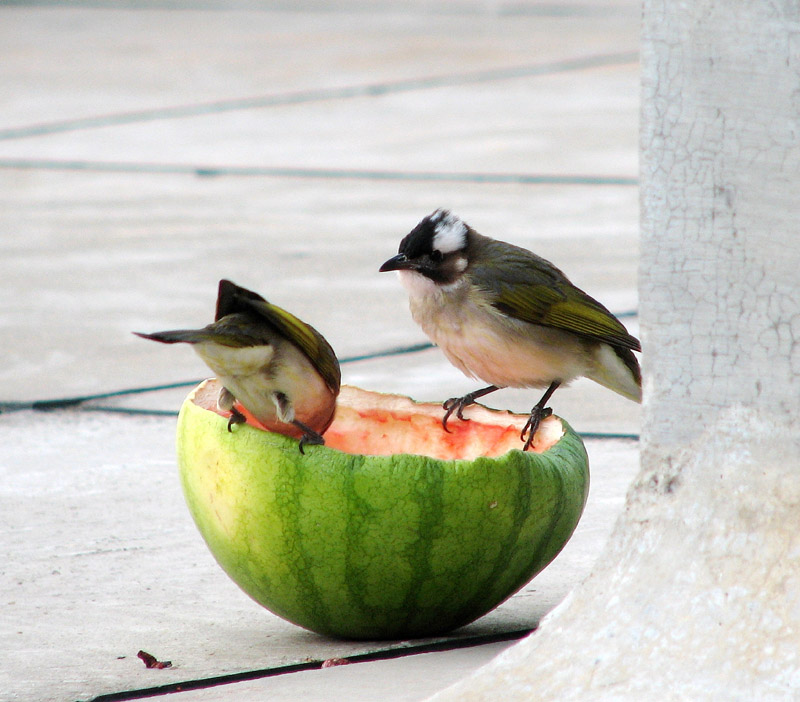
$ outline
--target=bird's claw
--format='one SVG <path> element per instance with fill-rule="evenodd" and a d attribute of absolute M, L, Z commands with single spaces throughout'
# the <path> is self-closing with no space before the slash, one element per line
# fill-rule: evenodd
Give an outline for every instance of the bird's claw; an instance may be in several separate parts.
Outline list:
<path fill-rule="evenodd" d="M 542 420 L 552 415 L 552 409 L 548 407 L 543 408 L 537 406 L 532 409 L 529 417 L 520 434 L 520 440 L 524 442 L 523 451 L 528 451 L 533 442 L 535 434 Z"/>
<path fill-rule="evenodd" d="M 486 395 L 499 389 L 498 386 L 492 385 L 472 392 L 460 397 L 451 398 L 445 401 L 442 406 L 445 411 L 445 414 L 442 420 L 442 424 L 445 431 L 450 432 L 447 426 L 447 422 L 455 411 L 457 418 L 463 421 L 469 421 L 469 418 L 463 416 L 464 409 L 470 405 L 475 403 L 477 399 Z"/>
<path fill-rule="evenodd" d="M 454 412 L 459 420 L 465 421 L 469 421 L 469 418 L 463 416 L 463 410 L 475 401 L 471 394 L 461 397 L 451 398 L 445 401 L 442 406 L 445 411 L 442 421 L 442 425 L 445 431 L 451 433 L 447 426 L 447 422 Z"/>
<path fill-rule="evenodd" d="M 324 445 L 325 443 L 323 436 L 306 425 L 296 420 L 292 424 L 303 430 L 303 434 L 299 441 L 299 450 L 302 455 L 305 455 L 304 446 L 309 445 Z"/>
<path fill-rule="evenodd" d="M 230 407 L 231 415 L 229 418 L 227 426 L 228 432 L 232 432 L 232 426 L 236 424 L 246 423 L 246 418 L 244 414 L 234 407 Z"/>

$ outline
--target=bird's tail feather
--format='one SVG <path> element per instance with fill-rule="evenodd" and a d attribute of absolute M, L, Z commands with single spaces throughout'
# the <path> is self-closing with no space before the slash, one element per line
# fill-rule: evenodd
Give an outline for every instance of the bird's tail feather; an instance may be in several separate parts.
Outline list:
<path fill-rule="evenodd" d="M 150 333 L 146 333 L 132 332 L 136 335 L 142 338 L 148 339 L 168 344 L 178 343 L 183 342 L 192 344 L 210 340 L 208 333 L 203 330 L 173 330 Z"/>
<path fill-rule="evenodd" d="M 626 349 L 613 348 L 607 345 L 600 345 L 595 356 L 595 367 L 592 372 L 587 373 L 587 377 L 627 398 L 636 402 L 642 402 L 641 373 L 637 359 L 630 350 Z"/>

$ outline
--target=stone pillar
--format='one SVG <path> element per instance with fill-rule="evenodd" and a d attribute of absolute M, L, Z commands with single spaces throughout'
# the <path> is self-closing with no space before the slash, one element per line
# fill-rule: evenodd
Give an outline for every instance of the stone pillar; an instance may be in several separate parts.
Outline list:
<path fill-rule="evenodd" d="M 613 535 L 590 577 L 544 620 L 539 630 L 471 677 L 433 698 L 440 701 L 628 700 L 761 701 L 800 699 L 800 5 L 795 2 L 715 0 L 645 0 L 642 51 L 642 251 L 640 303 L 645 391 L 641 470 Z"/>

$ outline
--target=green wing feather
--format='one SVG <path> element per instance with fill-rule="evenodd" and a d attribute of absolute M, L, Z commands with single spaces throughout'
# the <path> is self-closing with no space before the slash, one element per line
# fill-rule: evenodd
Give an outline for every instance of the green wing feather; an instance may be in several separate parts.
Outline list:
<path fill-rule="evenodd" d="M 497 242 L 487 243 L 489 261 L 501 255 L 504 261 L 504 275 L 501 281 L 487 272 L 487 266 L 477 266 L 469 271 L 475 283 L 488 293 L 494 307 L 510 317 L 534 324 L 565 330 L 618 347 L 641 351 L 640 344 L 608 309 L 571 283 L 560 270 L 547 261 L 526 250 L 502 243 L 503 249 L 491 252 Z"/>
<path fill-rule="evenodd" d="M 281 335 L 293 342 L 308 358 L 322 376 L 328 386 L 335 392 L 339 392 L 341 381 L 341 374 L 338 360 L 332 348 L 325 338 L 315 329 L 285 310 L 268 302 L 249 301 L 250 307 L 273 325 Z"/>
<path fill-rule="evenodd" d="M 219 290 L 216 318 L 245 311 L 257 314 L 273 327 L 283 337 L 289 340 L 305 354 L 323 378 L 332 391 L 338 392 L 341 384 L 341 373 L 339 363 L 334 351 L 325 338 L 314 328 L 285 310 L 267 301 L 256 293 L 242 288 L 227 280 L 221 280 Z"/>

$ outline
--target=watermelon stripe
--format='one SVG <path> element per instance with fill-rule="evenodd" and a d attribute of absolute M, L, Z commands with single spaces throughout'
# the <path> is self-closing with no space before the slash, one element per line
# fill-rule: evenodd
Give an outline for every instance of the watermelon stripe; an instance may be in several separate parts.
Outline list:
<path fill-rule="evenodd" d="M 286 498 L 279 506 L 285 527 L 284 536 L 291 545 L 291 556 L 295 567 L 292 574 L 297 589 L 296 598 L 309 610 L 314 621 L 324 628 L 330 627 L 330 619 L 324 599 L 315 581 L 316 565 L 314 561 L 315 555 L 308 540 L 304 538 L 304 531 L 307 527 L 303 520 L 305 516 L 302 501 L 304 480 L 310 479 L 307 474 L 300 472 L 295 475 L 295 480 L 286 480 L 287 490 Z M 284 451 L 295 451 L 294 447 L 284 448 Z"/>
<path fill-rule="evenodd" d="M 416 577 L 408 591 L 404 605 L 405 616 L 399 620 L 398 631 L 407 631 L 417 626 L 416 621 L 419 617 L 420 608 L 424 603 L 423 584 L 433 577 L 432 566 L 432 551 L 435 539 L 439 538 L 443 530 L 444 502 L 444 472 L 441 462 L 427 458 L 423 463 L 425 469 L 417 468 L 418 475 L 424 470 L 424 477 L 415 483 L 415 500 L 419 510 L 418 529 L 419 538 L 406 549 Z"/>
<path fill-rule="evenodd" d="M 488 599 L 495 602 L 495 606 L 512 594 L 517 588 L 510 590 L 505 584 L 508 574 L 508 564 L 513 558 L 518 548 L 519 535 L 531 514 L 532 475 L 529 467 L 523 461 L 516 461 L 512 467 L 516 475 L 517 488 L 513 513 L 513 525 L 508 531 L 507 537 L 497 547 L 492 571 L 485 577 L 472 598 L 466 601 L 456 617 L 459 622 L 466 624 L 475 617 L 471 614 L 480 603 Z M 529 579 L 526 572 L 525 583 Z M 484 458 L 476 462 L 485 462 Z"/>

